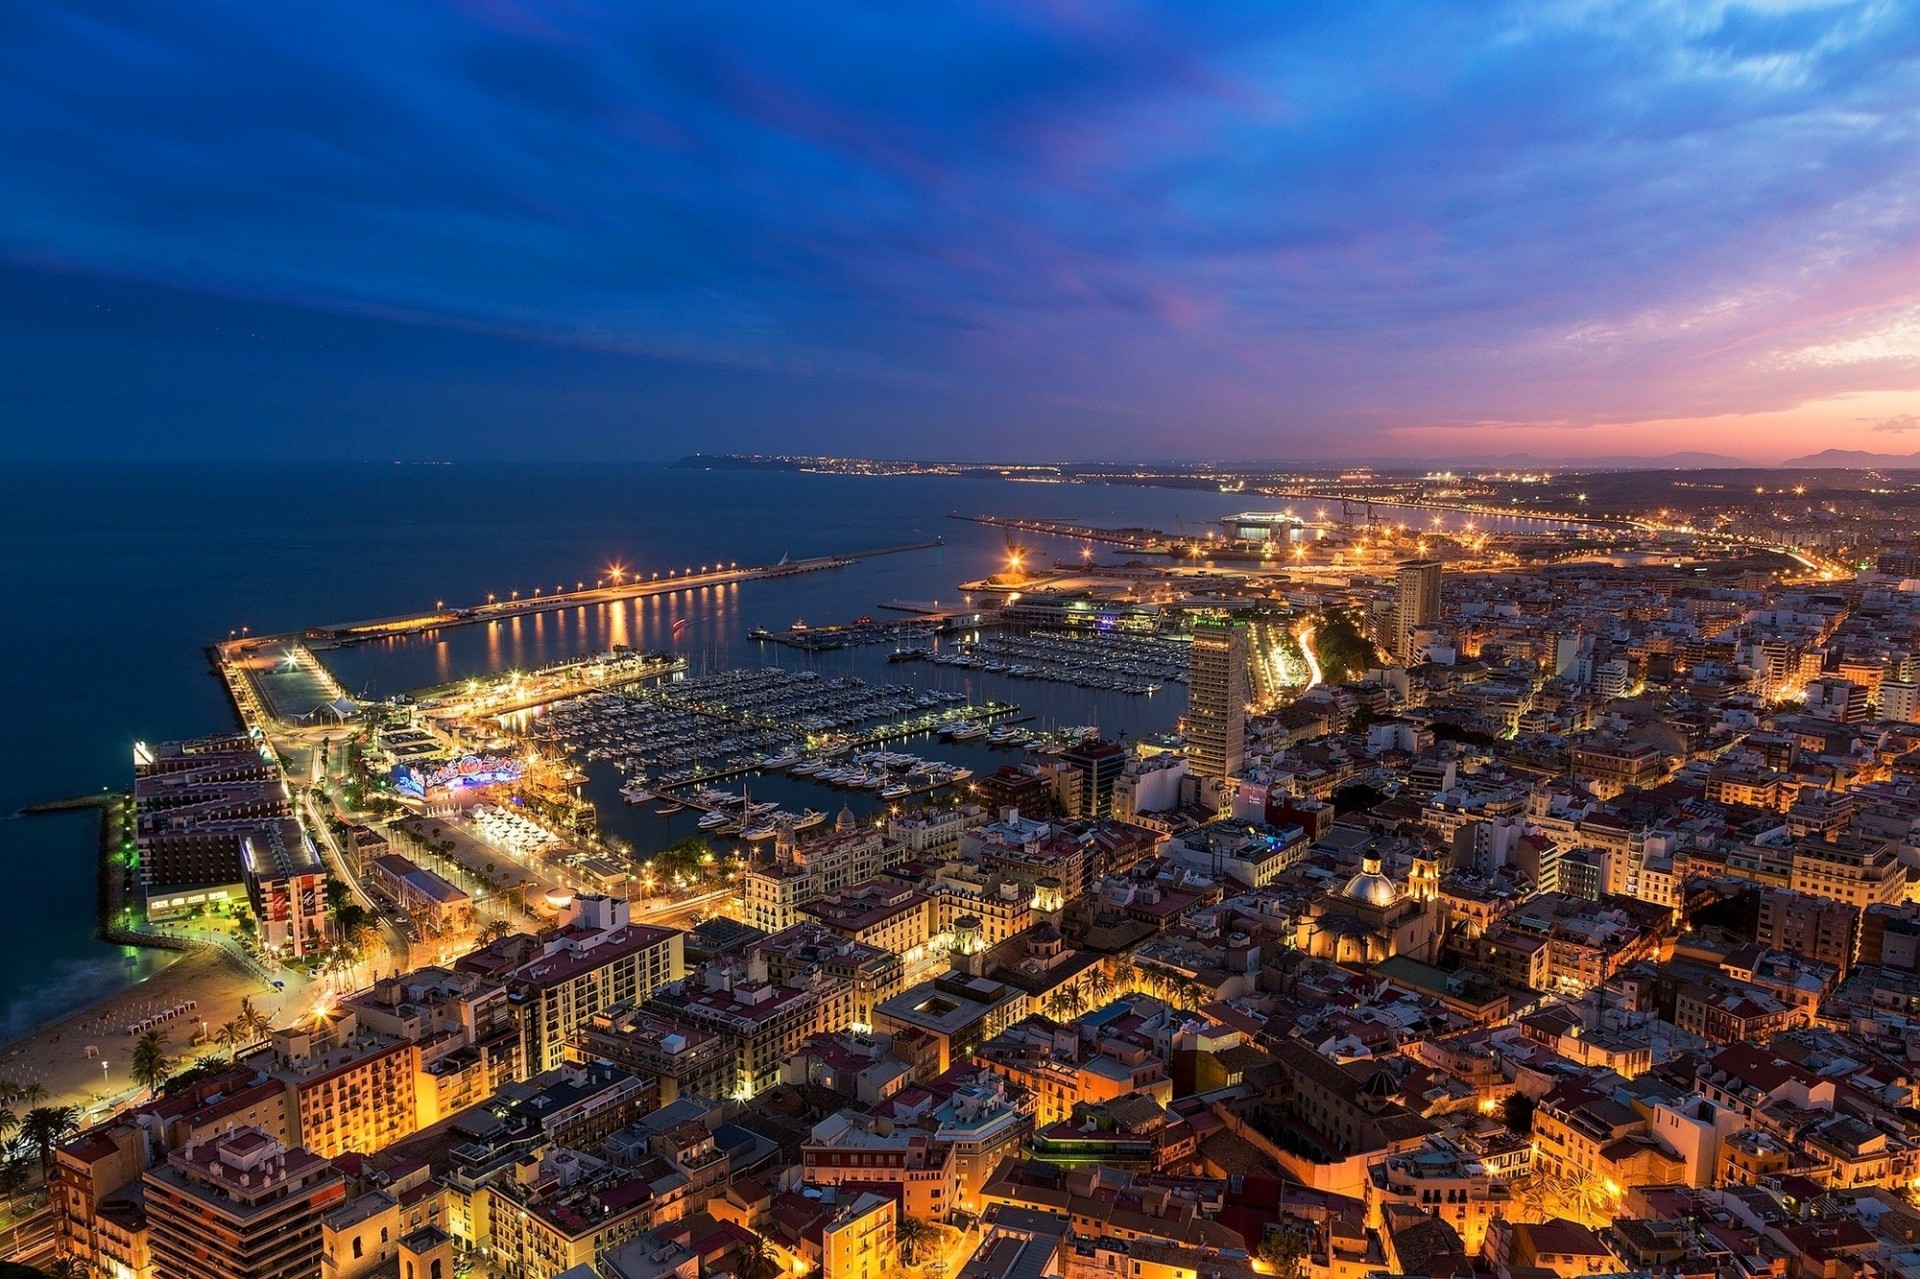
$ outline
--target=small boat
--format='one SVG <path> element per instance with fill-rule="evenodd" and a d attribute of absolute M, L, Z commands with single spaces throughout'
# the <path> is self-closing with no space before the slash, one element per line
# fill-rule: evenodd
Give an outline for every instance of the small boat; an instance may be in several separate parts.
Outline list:
<path fill-rule="evenodd" d="M 795 831 L 809 829 L 826 822 L 826 813 L 808 808 L 792 823 L 792 827 Z"/>
<path fill-rule="evenodd" d="M 882 799 L 890 800 L 904 798 L 910 794 L 910 787 L 904 783 L 897 782 L 885 786 L 880 790 L 879 794 Z"/>
<path fill-rule="evenodd" d="M 759 825 L 744 831 L 740 838 L 750 842 L 755 842 L 773 838 L 777 832 L 775 827 L 771 825 Z"/>
<path fill-rule="evenodd" d="M 762 764 L 762 768 L 769 771 L 773 771 L 790 768 L 801 762 L 801 756 L 796 752 L 787 750 L 768 759 Z"/>
<path fill-rule="evenodd" d="M 670 802 L 661 806 L 654 811 L 660 816 L 670 816 L 684 811 L 685 805 L 678 803 Z"/>
<path fill-rule="evenodd" d="M 622 787 L 620 793 L 628 804 L 639 804 L 644 803 L 654 798 L 654 794 L 642 785 L 636 782 Z"/>
<path fill-rule="evenodd" d="M 700 829 L 707 830 L 714 830 L 729 823 L 732 819 L 726 812 L 711 812 L 702 816 L 697 823 Z"/>

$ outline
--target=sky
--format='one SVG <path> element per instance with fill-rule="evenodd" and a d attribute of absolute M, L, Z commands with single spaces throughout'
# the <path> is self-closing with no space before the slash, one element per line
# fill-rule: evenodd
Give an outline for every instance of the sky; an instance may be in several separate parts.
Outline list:
<path fill-rule="evenodd" d="M 1766 463 L 1828 447 L 1920 450 L 1920 6 L 1908 2 L 1568 3 L 918 3 L 437 3 L 11 0 L 0 8 L 0 454 L 20 458 L 657 458 L 728 450 L 950 458 L 1381 460 L 1533 455 L 1557 460 L 1702 450 Z"/>

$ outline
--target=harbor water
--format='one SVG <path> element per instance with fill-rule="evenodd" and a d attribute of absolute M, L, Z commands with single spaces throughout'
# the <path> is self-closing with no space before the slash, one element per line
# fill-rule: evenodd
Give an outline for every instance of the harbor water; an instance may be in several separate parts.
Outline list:
<path fill-rule="evenodd" d="M 955 688 L 973 698 L 1015 701 L 1040 724 L 1089 725 L 1136 735 L 1172 727 L 1184 704 L 1177 684 L 1145 697 L 918 663 L 889 663 L 881 646 L 808 654 L 748 638 L 750 628 L 845 622 L 895 600 L 959 602 L 958 584 L 994 572 L 1005 559 L 1005 534 L 949 515 L 984 514 L 1111 526 L 1202 527 L 1263 500 L 1202 490 L 1022 483 L 938 477 L 877 478 L 756 471 L 693 471 L 642 465 L 94 465 L 25 463 L 0 472 L 0 568 L 15 603 L 0 639 L 10 689 L 0 811 L 128 784 L 133 742 L 186 737 L 231 727 L 233 715 L 202 650 L 243 627 L 264 634 L 591 581 L 615 564 L 644 573 L 730 561 L 748 565 L 944 538 L 942 548 L 874 558 L 849 567 L 453 630 L 320 654 L 351 693 L 376 696 L 492 670 L 527 666 L 616 643 L 681 651 L 695 669 L 798 664 L 878 682 Z M 0 951 L 0 1040 L 140 980 L 164 958 L 94 940 L 97 863 L 92 814 L 0 819 L 0 861 L 12 898 Z M 589 790 L 613 832 L 647 849 L 695 832 L 693 811 L 668 819 L 620 801 L 618 773 L 600 763 Z M 879 799 L 784 775 L 746 783 L 786 807 L 873 809 Z M 961 762 L 979 773 L 1017 757 L 976 742 L 904 742 L 896 749 Z M 1042 561 L 1079 557 L 1075 543 L 1021 534 Z"/>

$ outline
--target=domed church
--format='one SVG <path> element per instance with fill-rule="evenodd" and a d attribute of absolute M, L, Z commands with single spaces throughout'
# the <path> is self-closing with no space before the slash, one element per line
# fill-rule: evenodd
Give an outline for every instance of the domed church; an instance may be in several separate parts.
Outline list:
<path fill-rule="evenodd" d="M 1315 956 L 1345 965 L 1364 966 L 1401 954 L 1430 963 L 1439 949 L 1439 921 L 1435 903 L 1424 895 L 1409 894 L 1385 872 L 1379 854 L 1370 852 L 1363 857 L 1361 871 L 1336 890 L 1313 902 L 1297 927 L 1295 946 Z M 1425 884 L 1430 874 L 1417 873 L 1416 878 Z M 1416 867 L 1417 872 L 1428 872 L 1427 867 Z"/>

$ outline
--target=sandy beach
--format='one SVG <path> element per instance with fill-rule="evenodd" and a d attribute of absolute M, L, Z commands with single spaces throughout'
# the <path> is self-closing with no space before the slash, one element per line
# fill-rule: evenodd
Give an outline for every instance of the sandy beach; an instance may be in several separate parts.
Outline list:
<path fill-rule="evenodd" d="M 280 1011 L 291 1001 L 299 1001 L 304 981 L 289 980 L 287 991 L 276 990 L 223 950 L 191 952 L 137 985 L 0 1047 L 0 1078 L 23 1084 L 39 1082 L 50 1094 L 47 1104 L 79 1106 L 89 1117 L 108 1103 L 126 1100 L 135 1090 L 127 1073 L 135 1036 L 126 1029 L 141 1020 L 192 1001 L 196 1007 L 163 1023 L 168 1053 L 181 1069 L 204 1055 L 224 1052 L 210 1041 L 196 1048 L 192 1042 L 204 1024 L 210 1033 L 235 1016 L 243 999 L 252 998 L 254 1007 L 281 1025 Z"/>

